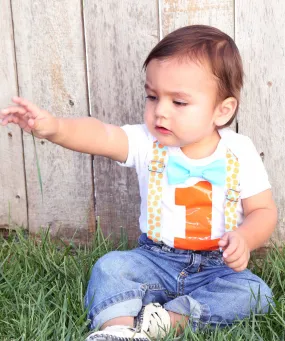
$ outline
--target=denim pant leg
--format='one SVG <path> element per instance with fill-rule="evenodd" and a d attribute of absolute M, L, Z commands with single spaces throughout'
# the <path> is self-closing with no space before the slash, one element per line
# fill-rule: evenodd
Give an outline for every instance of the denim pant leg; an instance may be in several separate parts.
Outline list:
<path fill-rule="evenodd" d="M 180 314 L 190 316 L 189 323 L 193 330 L 209 324 L 213 327 L 217 325 L 222 327 L 234 323 L 235 321 L 249 317 L 251 313 L 267 313 L 272 303 L 272 292 L 265 282 L 248 270 L 237 273 L 224 264 L 222 256 L 219 252 L 204 252 L 203 254 L 194 254 L 194 260 L 190 268 L 183 269 L 186 277 L 182 278 L 183 284 L 184 295 L 178 297 L 164 305 L 166 309 Z"/>
<path fill-rule="evenodd" d="M 161 271 L 153 261 L 153 253 L 148 250 L 141 250 L 138 248 L 130 251 L 114 251 L 105 255 L 97 261 L 93 268 L 85 298 L 85 305 L 88 310 L 88 317 L 91 321 L 91 330 L 101 326 L 107 321 L 114 318 L 122 316 L 137 316 L 143 305 L 154 302 L 166 303 L 165 288 L 162 283 Z"/>

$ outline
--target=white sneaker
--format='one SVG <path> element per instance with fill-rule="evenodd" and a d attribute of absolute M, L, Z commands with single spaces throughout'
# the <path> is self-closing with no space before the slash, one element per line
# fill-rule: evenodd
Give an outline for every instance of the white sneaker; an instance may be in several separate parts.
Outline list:
<path fill-rule="evenodd" d="M 104 329 L 105 330 L 95 332 L 88 336 L 86 340 L 84 341 L 132 341 L 130 340 L 137 341 L 150 341 L 150 340 L 146 335 L 139 332 L 138 333 L 136 329 L 126 326 L 122 326 L 119 325 L 115 326 L 111 326 Z"/>
<path fill-rule="evenodd" d="M 137 318 L 137 323 L 136 328 L 142 333 L 152 338 L 158 338 L 156 337 L 162 338 L 166 336 L 169 332 L 171 328 L 171 322 L 169 314 L 159 303 L 151 303 L 143 307 Z"/>

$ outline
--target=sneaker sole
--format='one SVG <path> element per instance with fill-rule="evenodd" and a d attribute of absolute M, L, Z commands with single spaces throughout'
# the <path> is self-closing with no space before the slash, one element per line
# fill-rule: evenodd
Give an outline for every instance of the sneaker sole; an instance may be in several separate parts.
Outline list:
<path fill-rule="evenodd" d="M 135 337 L 119 337 L 111 335 L 105 335 L 102 334 L 102 335 L 91 336 L 85 340 L 88 341 L 149 341 L 149 339 L 145 338 L 138 338 L 134 336 Z"/>

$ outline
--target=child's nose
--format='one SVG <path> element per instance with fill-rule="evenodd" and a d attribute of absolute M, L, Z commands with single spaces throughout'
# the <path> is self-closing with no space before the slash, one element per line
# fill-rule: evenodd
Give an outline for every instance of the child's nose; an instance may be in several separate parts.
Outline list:
<path fill-rule="evenodd" d="M 163 101 L 158 101 L 155 108 L 155 113 L 156 117 L 161 118 L 159 117 L 163 117 L 165 118 L 169 117 L 169 109 L 167 103 L 166 103 Z"/>

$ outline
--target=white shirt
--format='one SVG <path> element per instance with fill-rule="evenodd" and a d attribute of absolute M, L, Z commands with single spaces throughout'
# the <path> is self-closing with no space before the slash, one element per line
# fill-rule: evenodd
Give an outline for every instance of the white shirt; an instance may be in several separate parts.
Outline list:
<path fill-rule="evenodd" d="M 199 224 L 209 224 L 210 228 L 210 235 L 211 239 L 220 238 L 225 232 L 225 212 L 224 207 L 227 188 L 210 184 L 202 178 L 190 177 L 182 184 L 176 185 L 168 185 L 167 173 L 165 170 L 162 182 L 161 221 L 161 240 L 166 244 L 173 247 L 175 238 L 185 238 L 186 229 L 192 224 L 194 228 L 199 229 Z M 257 151 L 252 142 L 248 137 L 236 133 L 228 128 L 218 130 L 221 138 L 217 148 L 213 154 L 208 157 L 201 159 L 191 159 L 186 156 L 179 147 L 167 147 L 168 155 L 179 156 L 183 157 L 190 165 L 199 166 L 204 166 L 216 160 L 225 158 L 227 149 L 230 149 L 238 158 L 240 165 L 240 172 L 239 176 L 240 184 L 240 198 L 244 199 L 252 196 L 271 188 L 266 171 L 260 156 Z M 148 166 L 153 156 L 153 143 L 155 139 L 149 132 L 145 125 L 127 125 L 122 127 L 128 136 L 129 148 L 128 158 L 125 163 L 119 163 L 121 166 L 135 167 L 138 177 L 141 200 L 140 228 L 143 233 L 147 233 L 147 207 L 148 185 L 149 173 Z M 187 215 L 194 213 L 193 209 L 185 206 L 176 204 L 177 194 L 180 188 L 190 188 L 190 193 L 193 186 L 193 193 L 202 193 L 207 184 L 211 186 L 211 196 L 206 197 L 207 202 L 205 207 L 210 207 L 210 211 L 205 209 L 204 223 L 200 218 L 195 221 L 187 222 Z M 243 210 L 240 200 L 237 206 L 237 224 L 240 225 L 243 221 Z"/>

